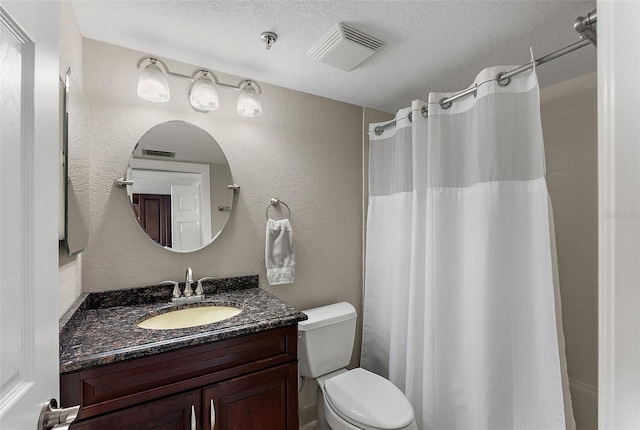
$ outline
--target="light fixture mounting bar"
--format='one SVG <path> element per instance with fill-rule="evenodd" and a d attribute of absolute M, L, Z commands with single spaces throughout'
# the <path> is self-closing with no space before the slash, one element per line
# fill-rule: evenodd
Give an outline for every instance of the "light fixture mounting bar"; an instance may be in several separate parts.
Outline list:
<path fill-rule="evenodd" d="M 136 66 L 139 70 L 144 62 L 148 61 L 138 80 L 138 96 L 145 100 L 158 103 L 170 101 L 170 90 L 166 76 L 171 76 L 191 81 L 188 96 L 189 102 L 194 111 L 206 113 L 218 109 L 219 105 L 219 96 L 216 87 L 223 87 L 233 89 L 239 92 L 236 108 L 237 113 L 244 117 L 256 117 L 262 115 L 262 103 L 260 97 L 262 89 L 255 81 L 244 78 L 236 85 L 220 82 L 213 71 L 199 67 L 190 75 L 171 71 L 166 63 L 158 57 L 148 55 L 140 58 Z M 270 39 L 270 44 L 274 41 Z"/>
<path fill-rule="evenodd" d="M 167 74 L 168 75 L 185 79 L 192 79 L 192 77 L 191 76 L 167 70 L 166 72 Z"/>
<path fill-rule="evenodd" d="M 251 82 L 258 90 L 258 94 L 262 94 L 261 88 L 255 81 L 248 79 L 242 79 L 237 85 L 221 82 L 219 81 L 216 74 L 210 70 L 202 68 L 197 69 L 190 75 L 171 71 L 163 60 L 155 56 L 143 56 L 137 62 L 136 66 L 139 70 L 142 64 L 145 60 L 149 60 L 151 62 L 156 62 L 161 64 L 167 75 L 188 80 L 193 80 L 198 73 L 202 72 L 206 72 L 211 75 L 214 80 L 216 85 L 223 87 L 237 90 L 241 90 L 243 86 L 246 82 Z"/>

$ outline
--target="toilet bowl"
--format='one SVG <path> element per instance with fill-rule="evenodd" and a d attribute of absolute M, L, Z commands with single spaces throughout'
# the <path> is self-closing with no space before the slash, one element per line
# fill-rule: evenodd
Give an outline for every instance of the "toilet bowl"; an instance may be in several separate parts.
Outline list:
<path fill-rule="evenodd" d="M 309 318 L 298 324 L 298 352 L 300 376 L 315 378 L 318 383 L 318 427 L 322 429 L 343 430 L 417 430 L 413 408 L 404 394 L 391 382 L 380 376 L 361 368 L 348 370 L 344 367 L 350 362 L 355 334 L 356 311 L 351 304 L 344 302 L 303 311 Z"/>

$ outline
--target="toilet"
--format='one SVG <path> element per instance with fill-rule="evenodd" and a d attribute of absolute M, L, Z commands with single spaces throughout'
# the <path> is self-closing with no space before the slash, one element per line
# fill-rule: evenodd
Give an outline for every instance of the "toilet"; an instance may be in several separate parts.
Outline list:
<path fill-rule="evenodd" d="M 350 303 L 343 302 L 303 311 L 309 318 L 298 323 L 298 354 L 300 375 L 309 378 L 315 378 L 318 384 L 318 428 L 336 430 L 417 430 L 413 408 L 404 394 L 387 379 L 361 368 L 346 370 L 351 358 L 355 336 L 356 320 L 357 315 L 354 307 Z"/>

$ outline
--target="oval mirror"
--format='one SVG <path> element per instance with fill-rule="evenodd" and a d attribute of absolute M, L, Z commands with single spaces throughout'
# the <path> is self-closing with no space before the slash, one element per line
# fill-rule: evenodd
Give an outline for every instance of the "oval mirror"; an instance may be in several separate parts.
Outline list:
<path fill-rule="evenodd" d="M 224 153 L 214 138 L 203 129 L 187 122 L 174 120 L 157 125 L 148 130 L 137 143 L 130 158 L 126 178 L 134 183 L 126 188 L 135 219 L 148 237 L 164 248 L 178 252 L 191 252 L 205 247 L 219 236 L 229 217 L 233 200 L 233 191 L 227 187 L 233 183 L 230 169 Z"/>

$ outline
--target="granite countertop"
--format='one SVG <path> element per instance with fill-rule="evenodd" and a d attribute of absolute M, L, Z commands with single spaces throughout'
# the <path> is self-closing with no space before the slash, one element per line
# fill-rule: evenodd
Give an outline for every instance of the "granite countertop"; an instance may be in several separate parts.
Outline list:
<path fill-rule="evenodd" d="M 258 287 L 258 275 L 229 278 L 221 278 L 203 282 L 205 297 L 203 302 L 188 304 L 175 304 L 170 302 L 172 286 L 163 285 L 132 289 L 82 294 L 60 320 L 60 372 L 64 373 L 124 360 L 146 356 L 158 353 L 290 325 L 307 319 L 306 315 Z M 243 310 L 240 314 L 219 322 L 190 328 L 163 330 L 150 330 L 137 327 L 138 323 L 152 316 L 178 309 L 200 306 L 205 302 L 222 306 L 233 306 Z"/>

